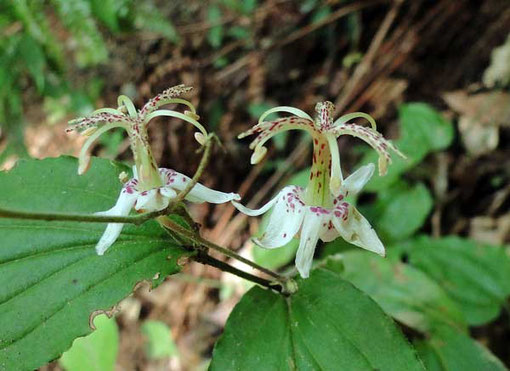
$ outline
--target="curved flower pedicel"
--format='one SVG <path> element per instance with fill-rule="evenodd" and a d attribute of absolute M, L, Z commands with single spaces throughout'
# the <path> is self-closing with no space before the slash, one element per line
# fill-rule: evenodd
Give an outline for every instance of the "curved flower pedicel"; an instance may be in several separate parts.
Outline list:
<path fill-rule="evenodd" d="M 147 126 L 152 119 L 159 116 L 165 116 L 179 118 L 195 126 L 199 130 L 195 134 L 196 140 L 203 145 L 208 134 L 202 125 L 197 121 L 199 118 L 193 105 L 186 100 L 177 97 L 187 92 L 192 88 L 179 85 L 168 89 L 147 102 L 138 112 L 129 98 L 122 95 L 118 97 L 118 109 L 105 108 L 94 111 L 91 115 L 71 121 L 69 131 L 77 130 L 88 137 L 80 152 L 78 173 L 83 174 L 88 169 L 90 161 L 88 150 L 93 142 L 102 134 L 109 130 L 116 128 L 122 128 L 127 131 L 135 162 L 132 179 L 123 179 L 125 183 L 115 204 L 111 209 L 95 214 L 111 216 L 127 216 L 133 207 L 137 210 L 147 212 L 164 210 L 168 206 L 171 200 L 177 196 L 177 192 L 184 190 L 192 179 L 171 169 L 158 168 L 152 153 L 147 132 Z M 197 183 L 184 198 L 190 201 L 198 202 L 223 203 L 240 199 L 239 195 L 232 193 L 225 193 L 213 190 Z M 114 243 L 120 234 L 123 227 L 123 223 L 109 223 L 103 235 L 96 246 L 97 254 L 102 255 Z M 162 106 L 170 103 L 186 105 L 190 110 L 183 113 L 172 110 L 158 109 Z"/>
<path fill-rule="evenodd" d="M 385 249 L 372 227 L 356 208 L 345 201 L 345 196 L 358 194 L 373 174 L 375 166 L 371 164 L 362 167 L 344 180 L 341 170 L 337 138 L 342 135 L 350 135 L 362 139 L 379 153 L 379 173 L 384 176 L 391 161 L 389 149 L 406 158 L 392 143 L 386 140 L 376 129 L 376 124 L 372 117 L 364 113 L 358 112 L 347 114 L 334 121 L 331 116 L 335 108 L 330 101 L 316 104 L 317 117 L 315 121 L 306 113 L 293 107 L 281 106 L 266 111 L 261 117 L 258 124 L 251 129 L 239 135 L 239 139 L 254 134 L 258 134 L 249 147 L 254 151 L 251 160 L 252 164 L 258 163 L 264 156 L 267 151 L 263 144 L 277 133 L 296 129 L 308 131 L 313 138 L 313 154 L 311 172 L 307 187 L 289 186 L 282 189 L 275 197 L 258 210 L 251 210 L 236 202 L 232 202 L 239 211 L 251 216 L 260 215 L 273 208 L 268 226 L 261 238 L 253 241 L 262 247 L 273 248 L 284 246 L 296 235 L 300 232 L 300 242 L 296 258 L 296 267 L 303 278 L 308 278 L 316 245 L 319 239 L 328 242 L 341 236 L 350 243 L 384 256 Z M 271 121 L 264 121 L 265 117 L 274 112 L 287 112 L 295 115 Z M 371 125 L 371 129 L 347 122 L 355 118 L 365 118 Z"/>

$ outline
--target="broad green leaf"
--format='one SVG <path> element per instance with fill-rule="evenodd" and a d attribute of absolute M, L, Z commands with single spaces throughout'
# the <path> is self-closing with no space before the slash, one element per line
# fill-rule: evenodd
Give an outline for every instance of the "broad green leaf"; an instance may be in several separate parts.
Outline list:
<path fill-rule="evenodd" d="M 433 202 L 432 197 L 426 186 L 422 183 L 411 186 L 403 182 L 398 182 L 378 193 L 376 202 L 372 205 L 366 208 L 362 208 L 363 215 L 374 221 L 374 227 L 381 238 L 386 242 L 400 241 L 411 237 L 416 231 L 420 229 L 431 211 L 433 206 Z"/>
<path fill-rule="evenodd" d="M 169 327 L 164 322 L 152 320 L 144 322 L 141 328 L 142 332 L 146 339 L 146 346 L 145 348 L 147 356 L 152 359 L 159 359 L 178 355 L 176 346 L 172 338 L 172 335 Z"/>
<path fill-rule="evenodd" d="M 64 367 L 67 371 L 113 371 L 115 368 L 115 364 L 118 351 L 119 339 L 118 328 L 114 318 L 108 318 L 105 314 L 94 317 L 94 326 L 97 328 L 89 335 L 75 340 L 71 348 L 63 354 L 59 361 L 60 365 Z"/>
<path fill-rule="evenodd" d="M 486 348 L 476 341 L 467 336 L 452 329 L 445 327 L 438 331 L 428 339 L 424 341 L 417 342 L 416 347 L 428 371 L 487 371 L 508 370 L 496 356 L 495 356 Z"/>
<path fill-rule="evenodd" d="M 263 365 L 264 370 L 393 370 L 424 370 L 422 365 L 411 346 L 399 331 L 397 327 L 371 299 L 333 272 L 321 269 L 312 272 L 310 278 L 298 281 L 299 291 L 288 298 L 257 287 L 251 289 L 234 309 L 228 320 L 222 336 L 215 346 L 210 370 L 257 370 Z"/>
<path fill-rule="evenodd" d="M 170 236 L 154 222 L 148 222 L 139 227 L 126 226 L 118 240 L 104 256 L 96 256 L 94 247 L 106 227 L 103 223 L 49 222 L 0 219 L 0 325 L 2 335 L 0 339 L 0 369 L 34 369 L 57 357 L 69 347 L 75 338 L 90 333 L 89 318 L 96 310 L 107 310 L 129 294 L 138 282 L 147 280 L 157 285 L 168 275 L 180 271 L 176 259 L 189 253 L 173 244 Z M 126 171 L 127 167 L 105 160 L 93 159 L 89 172 L 82 176 L 77 176 L 77 160 L 68 156 L 54 159 L 22 161 L 12 171 L 0 173 L 0 207 L 20 210 L 44 212 L 90 213 L 109 209 L 116 202 L 121 186 L 117 175 L 122 171 Z"/>
<path fill-rule="evenodd" d="M 480 325 L 497 317 L 510 292 L 510 259 L 507 252 L 504 248 L 484 245 L 468 240 L 452 236 L 440 239 L 434 239 L 423 236 L 406 244 L 411 264 L 423 271 L 443 287 L 446 291 L 459 305 L 468 323 L 472 325 Z"/>
<path fill-rule="evenodd" d="M 405 160 L 393 154 L 392 157 L 393 162 L 388 169 L 388 173 L 384 176 L 374 175 L 370 182 L 366 186 L 365 190 L 375 192 L 390 185 L 396 181 L 402 173 L 420 163 L 427 154 L 434 151 L 438 151 L 448 147 L 452 141 L 454 136 L 454 131 L 452 123 L 444 118 L 435 110 L 429 105 L 422 103 L 410 103 L 401 105 L 399 111 L 400 133 L 400 138 L 394 142 L 398 147 L 407 157 Z M 377 154 L 373 151 L 369 151 L 363 158 L 361 162 L 363 164 L 370 162 L 377 163 Z"/>
<path fill-rule="evenodd" d="M 449 325 L 461 330 L 466 330 L 464 318 L 456 303 L 449 297 L 439 285 L 425 274 L 409 265 L 393 259 L 381 257 L 365 251 L 350 251 L 339 255 L 342 259 L 344 268 L 340 273 L 344 278 L 369 295 L 378 303 L 385 312 L 406 325 L 422 332 L 428 332 L 439 325 Z"/>
<path fill-rule="evenodd" d="M 410 137 L 415 139 L 409 142 L 425 141 L 427 145 L 427 150 L 434 151 L 445 149 L 451 144 L 454 136 L 454 129 L 451 122 L 447 120 L 432 107 L 424 103 L 410 103 L 399 106 L 399 115 L 403 132 Z"/>

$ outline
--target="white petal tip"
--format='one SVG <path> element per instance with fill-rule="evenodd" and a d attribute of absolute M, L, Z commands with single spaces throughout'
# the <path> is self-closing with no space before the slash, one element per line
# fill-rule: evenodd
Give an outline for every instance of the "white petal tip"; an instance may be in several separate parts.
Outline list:
<path fill-rule="evenodd" d="M 388 162 L 382 157 L 380 157 L 378 163 L 379 171 L 379 175 L 381 176 L 385 176 L 387 172 L 387 166 Z"/>
<path fill-rule="evenodd" d="M 86 163 L 83 163 L 79 165 L 78 170 L 78 175 L 82 175 L 86 173 L 90 167 L 90 161 L 88 160 L 87 159 Z"/>
<path fill-rule="evenodd" d="M 206 138 L 203 133 L 197 132 L 194 135 L 195 139 L 200 145 L 204 145 L 206 141 Z"/>
<path fill-rule="evenodd" d="M 250 161 L 252 165 L 258 164 L 264 157 L 265 156 L 267 152 L 267 148 L 262 146 L 260 147 L 256 147 L 251 157 Z"/>
<path fill-rule="evenodd" d="M 98 130 L 98 128 L 97 126 L 94 126 L 90 127 L 81 132 L 81 135 L 88 137 L 89 137 L 93 134 Z"/>
<path fill-rule="evenodd" d="M 98 244 L 95 249 L 98 256 L 103 256 L 106 251 L 110 246 L 100 245 Z"/>
<path fill-rule="evenodd" d="M 198 121 L 200 118 L 201 117 L 194 112 L 187 110 L 183 113 L 187 116 L 193 119 L 194 120 Z"/>
<path fill-rule="evenodd" d="M 376 250 L 372 251 L 384 258 L 386 257 L 386 252 L 383 246 L 382 250 L 378 249 L 380 250 Z"/>
<path fill-rule="evenodd" d="M 233 201 L 231 202 L 239 201 L 241 200 L 241 196 L 239 194 L 235 193 L 230 193 L 231 196 Z"/>
<path fill-rule="evenodd" d="M 304 279 L 310 278 L 309 277 L 309 272 L 299 272 L 301 277 Z"/>

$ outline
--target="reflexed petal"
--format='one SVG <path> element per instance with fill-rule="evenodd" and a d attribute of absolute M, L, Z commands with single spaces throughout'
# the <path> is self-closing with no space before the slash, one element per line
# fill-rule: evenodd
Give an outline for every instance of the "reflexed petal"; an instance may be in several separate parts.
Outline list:
<path fill-rule="evenodd" d="M 260 239 L 254 239 L 254 242 L 264 248 L 274 248 L 281 247 L 288 243 L 296 234 L 301 226 L 305 209 L 304 203 L 301 199 L 299 194 L 301 191 L 300 187 L 293 186 L 289 186 L 282 189 L 279 193 L 269 221 L 265 231 Z"/>
<path fill-rule="evenodd" d="M 146 116 L 144 120 L 147 123 L 154 118 L 162 116 L 175 117 L 192 124 L 194 126 L 195 126 L 206 138 L 208 134 L 204 127 L 196 120 L 190 115 L 182 114 L 182 113 L 170 110 L 156 110 Z"/>
<path fill-rule="evenodd" d="M 359 193 L 372 176 L 375 168 L 374 164 L 371 163 L 361 167 L 349 176 L 345 180 L 342 184 L 340 189 L 341 193 L 355 195 Z"/>
<path fill-rule="evenodd" d="M 197 183 L 186 196 L 185 199 L 196 203 L 206 202 L 218 204 L 232 201 L 233 200 L 240 200 L 240 196 L 235 193 L 226 193 L 214 190 L 211 189 L 199 183 Z M 161 168 L 160 173 L 165 180 L 165 185 L 180 191 L 184 189 L 191 180 L 190 178 L 185 175 L 170 169 L 165 169 Z"/>
<path fill-rule="evenodd" d="M 313 121 L 313 119 L 305 112 L 299 109 L 289 106 L 277 106 L 266 111 L 261 115 L 258 122 L 259 124 L 263 122 L 266 117 L 273 113 L 282 112 L 290 113 L 294 115 L 299 117 L 308 119 Z"/>
<path fill-rule="evenodd" d="M 233 205 L 241 212 L 246 215 L 251 216 L 258 216 L 265 213 L 266 212 L 275 204 L 277 200 L 279 195 L 278 195 L 272 199 L 260 208 L 258 209 L 251 209 L 237 202 L 233 201 L 232 202 Z"/>
<path fill-rule="evenodd" d="M 169 203 L 169 197 L 165 196 L 160 192 L 160 188 L 156 188 L 148 191 L 142 192 L 138 197 L 136 201 L 135 210 L 143 210 L 147 212 L 159 211 L 167 207 Z"/>
<path fill-rule="evenodd" d="M 90 156 L 88 152 L 89 148 L 95 140 L 105 132 L 114 128 L 120 127 L 125 128 L 123 124 L 115 123 L 111 123 L 100 128 L 92 134 L 88 138 L 83 145 L 80 151 L 79 157 L 79 161 L 78 174 L 81 175 L 85 173 L 88 169 L 90 165 Z"/>
<path fill-rule="evenodd" d="M 378 132 L 372 129 L 353 124 L 341 124 L 328 131 L 336 136 L 345 135 L 349 135 L 357 137 L 361 139 L 371 146 L 379 155 L 379 175 L 385 175 L 386 173 L 388 164 L 391 163 L 391 159 L 389 149 L 392 150 L 400 156 L 406 158 L 391 142 L 387 140 Z"/>
<path fill-rule="evenodd" d="M 257 164 L 263 159 L 267 152 L 267 148 L 263 146 L 260 146 L 256 147 L 250 159 L 250 163 L 253 165 Z"/>
<path fill-rule="evenodd" d="M 192 90 L 193 89 L 182 84 L 167 89 L 153 98 L 148 101 L 142 108 L 139 112 L 140 117 L 143 119 L 146 115 L 151 113 L 163 105 L 174 103 L 178 103 L 183 104 L 187 106 L 195 113 L 196 111 L 194 106 L 189 102 L 183 99 L 176 98 L 179 96 Z"/>
<path fill-rule="evenodd" d="M 331 134 L 326 134 L 326 136 L 331 156 L 331 166 L 330 187 L 330 191 L 336 198 L 340 193 L 340 188 L 343 181 L 343 175 L 342 175 L 340 159 L 338 146 L 336 137 Z"/>
<path fill-rule="evenodd" d="M 348 242 L 365 249 L 376 253 L 382 256 L 385 256 L 385 248 L 374 230 L 369 223 L 359 212 L 356 208 L 351 206 L 349 209 L 349 214 L 346 220 L 342 218 L 333 218 L 332 221 L 342 237 Z"/>
<path fill-rule="evenodd" d="M 125 187 L 121 192 L 119 197 L 114 207 L 106 211 L 94 213 L 97 215 L 110 216 L 127 216 L 134 204 L 138 195 L 136 191 L 132 193 L 128 193 Z M 124 224 L 122 223 L 109 223 L 101 238 L 95 248 L 98 255 L 103 255 L 106 250 L 114 243 L 120 234 Z"/>
<path fill-rule="evenodd" d="M 120 109 L 121 109 L 123 105 L 126 109 L 130 118 L 137 118 L 137 114 L 136 109 L 131 99 L 125 95 L 120 95 L 117 100 L 119 108 Z"/>
<path fill-rule="evenodd" d="M 314 252 L 318 241 L 320 229 L 324 216 L 318 216 L 308 208 L 307 209 L 304 216 L 303 226 L 301 232 L 300 242 L 297 253 L 295 263 L 301 277 L 308 278 L 312 264 Z"/>
<path fill-rule="evenodd" d="M 377 128 L 375 120 L 369 115 L 365 113 L 361 112 L 354 112 L 352 113 L 346 114 L 341 116 L 341 117 L 334 121 L 333 126 L 339 126 L 344 124 L 353 119 L 358 118 L 364 118 L 370 123 L 373 130 L 377 130 Z"/>
<path fill-rule="evenodd" d="M 120 125 L 118 126 L 122 126 L 126 129 L 134 122 L 130 118 L 114 109 L 108 109 L 104 109 L 96 110 L 91 115 L 84 117 L 79 118 L 69 121 L 70 127 L 66 129 L 66 132 L 75 131 L 82 131 L 88 128 L 92 127 L 96 127 L 102 124 L 111 124 L 115 123 Z"/>
<path fill-rule="evenodd" d="M 313 120 L 306 118 L 291 116 L 272 121 L 262 122 L 254 126 L 249 130 L 239 135 L 238 138 L 241 139 L 247 136 L 258 133 L 258 135 L 250 144 L 250 149 L 254 149 L 261 146 L 275 135 L 282 132 L 292 130 L 304 130 L 309 132 L 313 135 L 317 135 L 318 131 L 314 124 Z"/>

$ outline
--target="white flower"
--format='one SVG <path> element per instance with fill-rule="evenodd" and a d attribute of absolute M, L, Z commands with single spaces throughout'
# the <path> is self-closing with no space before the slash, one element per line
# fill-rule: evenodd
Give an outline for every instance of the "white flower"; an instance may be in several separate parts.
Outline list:
<path fill-rule="evenodd" d="M 331 102 L 317 103 L 318 118 L 315 122 L 303 111 L 290 107 L 276 107 L 263 114 L 257 125 L 239 136 L 240 138 L 257 133 L 258 135 L 249 147 L 254 150 L 251 163 L 256 163 L 262 159 L 267 150 L 262 144 L 279 132 L 295 129 L 307 130 L 312 136 L 314 143 L 313 158 L 308 187 L 286 186 L 270 201 L 258 210 L 251 210 L 234 201 L 234 206 L 242 212 L 251 216 L 261 215 L 269 210 L 273 209 L 267 228 L 261 238 L 253 240 L 259 245 L 266 248 L 277 248 L 285 245 L 295 236 L 300 234 L 300 243 L 296 258 L 296 266 L 302 278 L 308 277 L 318 239 L 328 242 L 340 236 L 350 243 L 384 256 L 385 250 L 375 231 L 355 207 L 344 200 L 349 195 L 357 195 L 372 176 L 375 168 L 373 164 L 363 166 L 346 179 L 342 176 L 339 153 L 336 138 L 345 134 L 355 136 L 365 141 L 379 153 L 379 173 L 384 174 L 391 159 L 388 148 L 403 156 L 394 146 L 375 130 L 375 122 L 369 115 L 357 112 L 345 115 L 333 122 L 331 115 L 334 107 Z M 278 111 L 288 112 L 297 115 L 268 122 L 262 121 L 267 115 Z M 346 122 L 357 117 L 366 118 L 372 125 L 371 129 Z"/>
<path fill-rule="evenodd" d="M 71 121 L 72 128 L 67 131 L 78 130 L 83 134 L 89 136 L 80 152 L 78 173 L 83 174 L 88 168 L 90 161 L 88 150 L 92 143 L 103 133 L 114 128 L 124 128 L 128 134 L 132 151 L 134 155 L 135 165 L 133 169 L 134 177 L 125 184 L 114 207 L 106 211 L 98 212 L 97 215 L 118 216 L 127 216 L 133 207 L 137 210 L 142 210 L 146 212 L 159 211 L 165 209 L 173 198 L 177 197 L 177 191 L 182 191 L 191 180 L 186 176 L 169 169 L 159 169 L 152 154 L 147 132 L 147 126 L 152 119 L 159 116 L 165 116 L 179 118 L 192 124 L 199 130 L 194 137 L 202 146 L 208 133 L 198 121 L 199 117 L 196 113 L 195 107 L 189 102 L 177 97 L 182 94 L 188 92 L 191 88 L 180 85 L 168 89 L 150 100 L 138 112 L 129 98 L 121 95 L 118 99 L 118 109 L 105 108 L 97 110 L 89 116 Z M 212 190 L 200 184 L 196 184 L 186 196 L 187 200 L 194 202 L 201 202 L 222 203 L 240 199 L 239 195 L 232 193 L 224 193 Z M 97 254 L 102 255 L 114 243 L 120 234 L 123 227 L 123 223 L 109 223 L 102 237 L 96 246 Z M 190 110 L 183 113 L 172 110 L 162 110 L 158 108 L 169 103 L 186 105 Z M 122 178 L 127 178 L 124 173 Z"/>
<path fill-rule="evenodd" d="M 160 168 L 159 173 L 163 181 L 163 186 L 143 191 L 139 190 L 139 181 L 136 174 L 136 168 L 134 168 L 135 176 L 124 184 L 115 206 L 106 211 L 96 213 L 96 215 L 111 216 L 125 216 L 129 214 L 132 208 L 138 211 L 159 211 L 165 209 L 169 204 L 172 199 L 176 197 L 178 192 L 184 189 L 191 180 L 190 178 L 180 173 L 170 169 Z M 197 203 L 206 202 L 218 204 L 240 199 L 240 195 L 233 193 L 225 193 L 213 190 L 199 183 L 197 183 L 186 196 L 185 199 Z M 120 234 L 123 227 L 123 223 L 109 223 L 103 235 L 96 246 L 96 251 L 98 255 L 103 255 L 106 250 L 114 243 Z"/>

